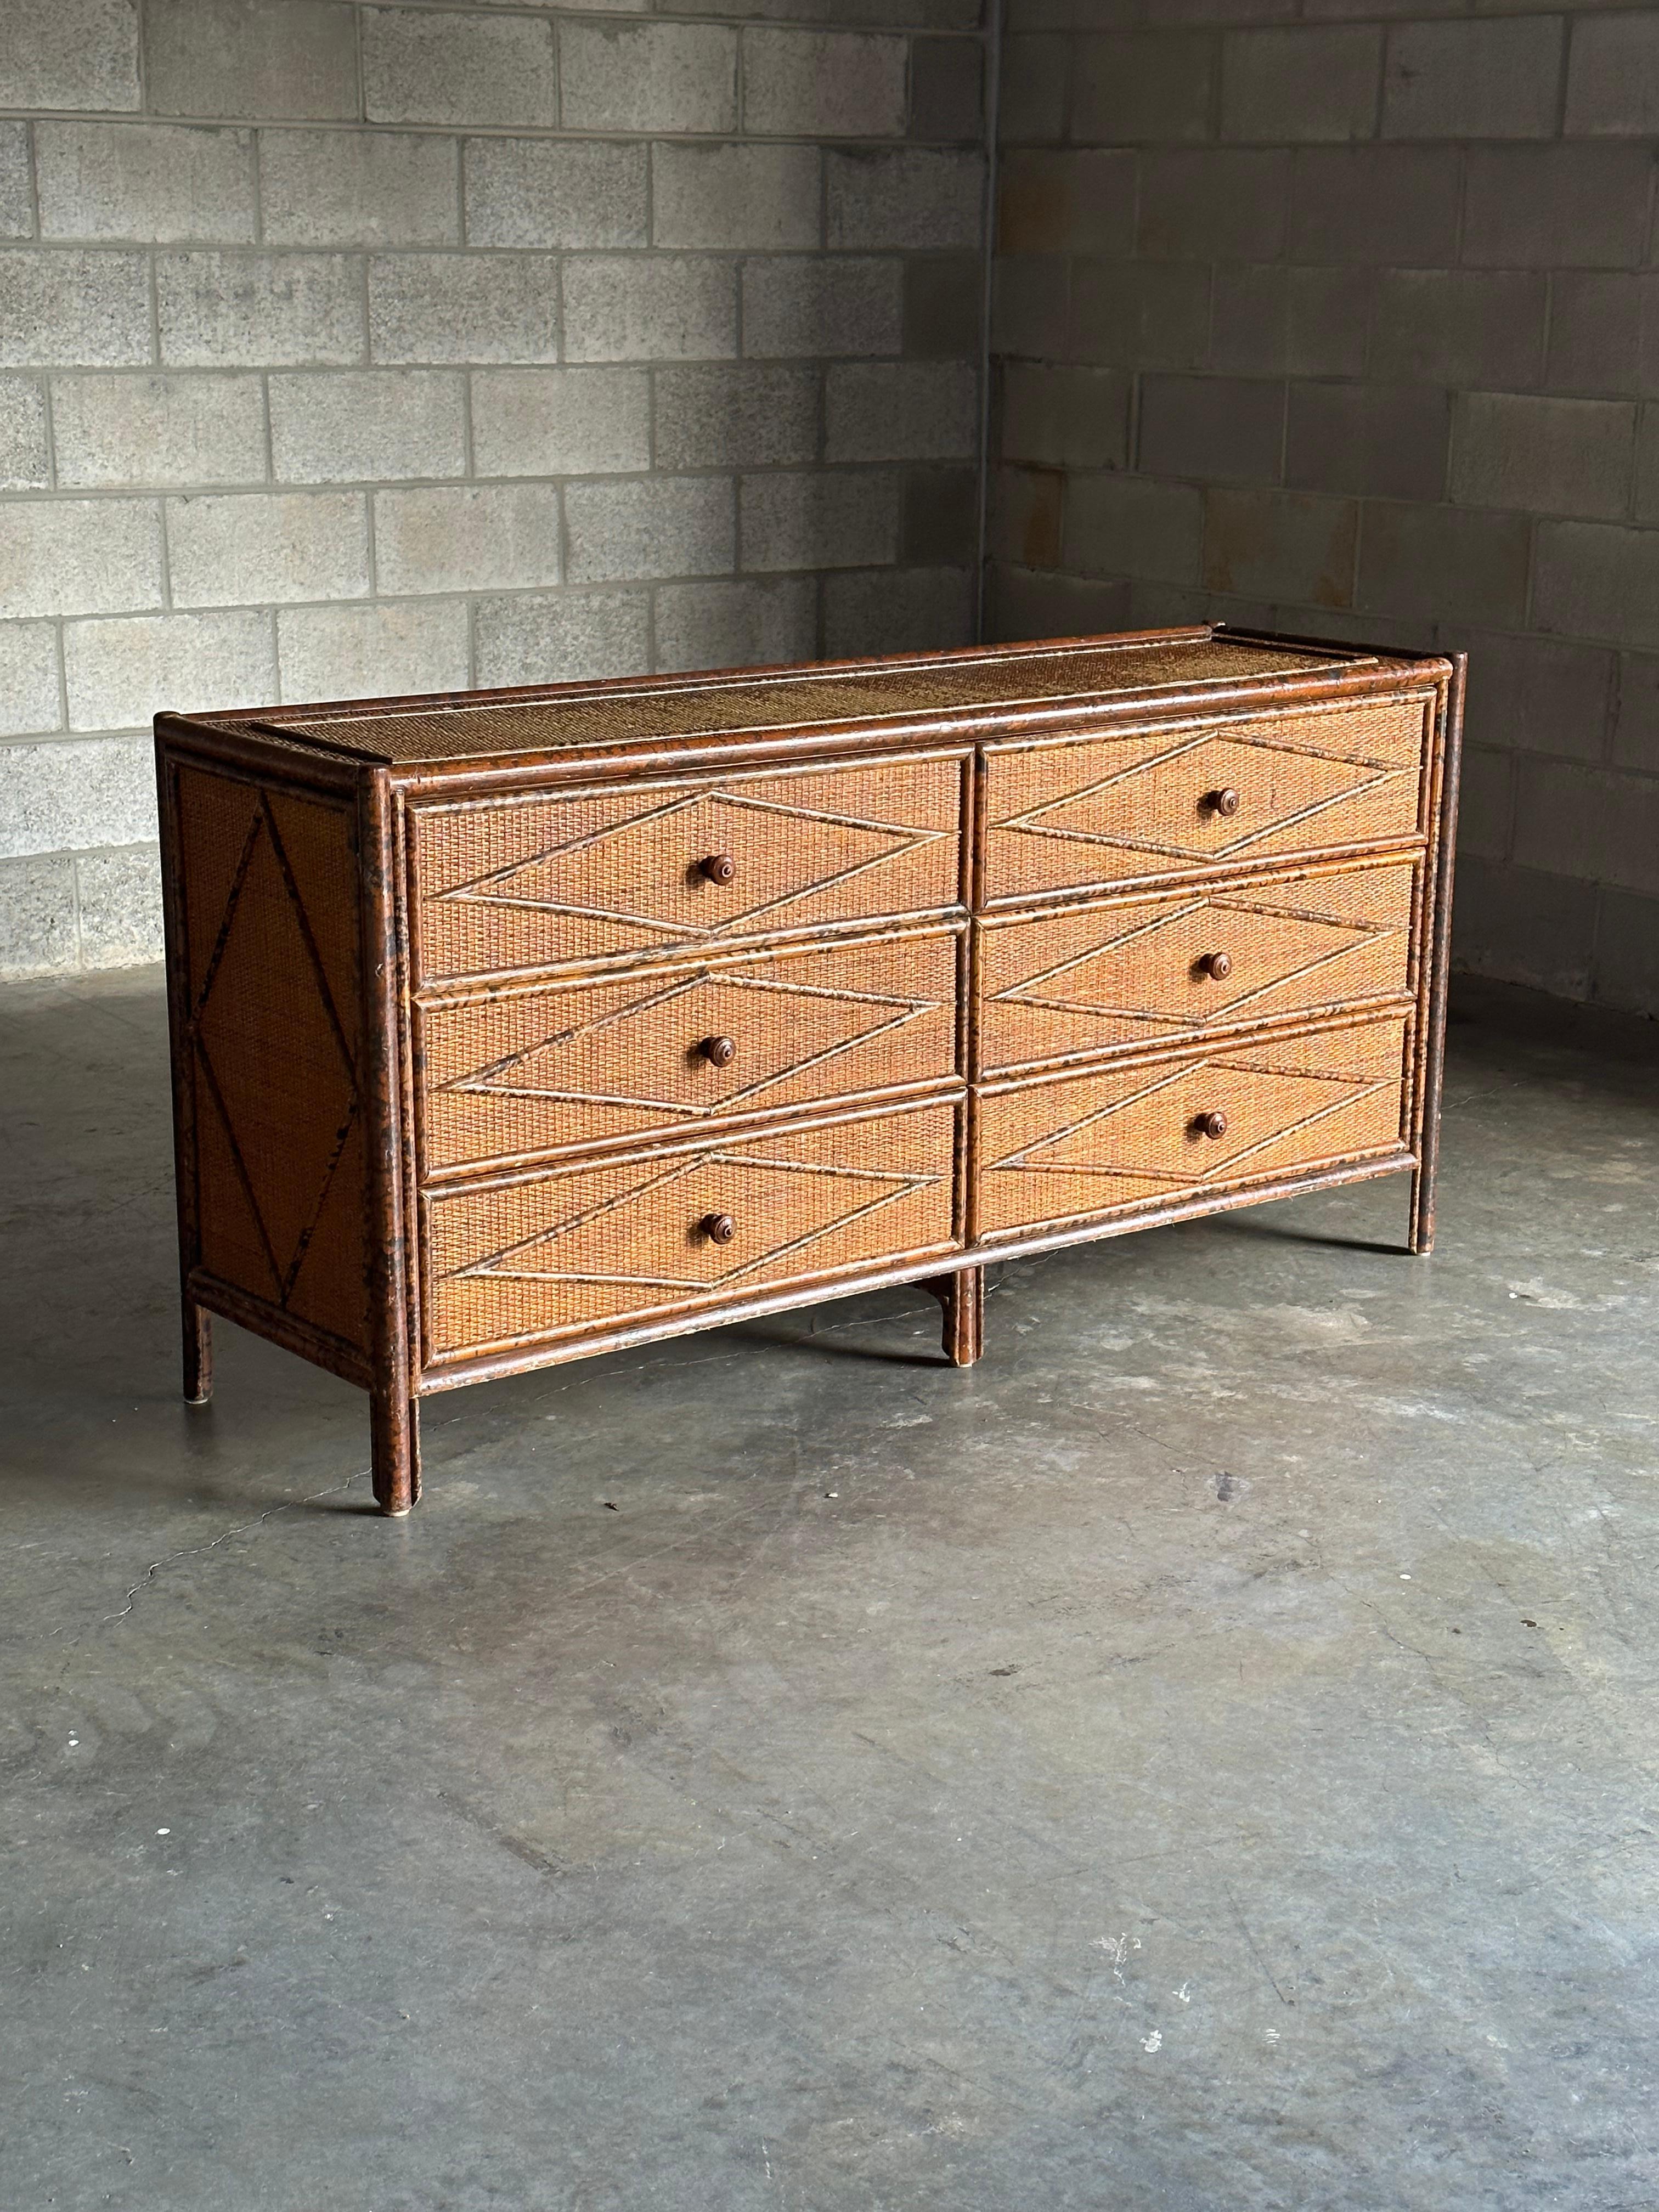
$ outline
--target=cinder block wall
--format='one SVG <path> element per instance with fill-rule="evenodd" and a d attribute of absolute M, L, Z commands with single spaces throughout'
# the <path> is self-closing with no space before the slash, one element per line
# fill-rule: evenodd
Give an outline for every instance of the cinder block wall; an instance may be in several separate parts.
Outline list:
<path fill-rule="evenodd" d="M 1627 1008 L 1659 1012 L 1659 306 L 1653 195 L 1659 100 L 1659 10 L 1568 14 L 1350 0 L 1010 0 L 1004 64 L 995 349 L 1000 358 L 994 610 L 1002 635 L 1212 617 L 1379 641 L 1467 647 L 1472 657 L 1456 939 L 1464 968 Z"/>
<path fill-rule="evenodd" d="M 0 973 L 114 964 L 154 957 L 160 945 L 148 725 L 153 710 L 666 670 L 963 641 L 972 629 L 983 175 L 979 0 L 663 0 L 659 8 L 354 4 L 345 0 L 0 0 Z"/>

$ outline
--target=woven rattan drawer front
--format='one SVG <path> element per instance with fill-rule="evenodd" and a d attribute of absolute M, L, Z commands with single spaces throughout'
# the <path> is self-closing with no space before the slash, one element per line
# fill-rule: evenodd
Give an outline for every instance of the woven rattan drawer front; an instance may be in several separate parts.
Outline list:
<path fill-rule="evenodd" d="M 1273 877 L 1139 898 L 1120 897 L 979 924 L 979 1066 L 988 1074 L 1279 1019 L 1299 1018 L 1405 996 L 1411 979 L 1411 928 L 1418 868 L 1408 860 Z"/>
<path fill-rule="evenodd" d="M 538 795 L 411 808 L 417 960 L 422 979 L 432 981 L 694 949 L 726 940 L 949 908 L 960 900 L 962 760 L 924 756 L 782 774 L 631 781 L 560 796 Z"/>
<path fill-rule="evenodd" d="M 957 979 L 961 939 L 957 931 L 935 929 L 751 951 L 713 961 L 503 992 L 486 1000 L 417 1007 L 422 1165 L 428 1176 L 462 1166 L 696 1127 L 707 1122 L 954 1079 L 958 1073 Z"/>
<path fill-rule="evenodd" d="M 958 1242 L 954 1190 L 956 1106 L 947 1102 L 805 1127 L 788 1124 L 737 1139 L 584 1162 L 506 1182 L 429 1196 L 423 1200 L 428 1353 L 436 1359 L 508 1344 L 738 1304 L 785 1285 L 870 1270 L 954 1249 Z M 704 1225 L 730 1226 L 723 1242 Z"/>
<path fill-rule="evenodd" d="M 1419 695 L 1204 724 L 1170 725 L 1098 739 L 988 750 L 984 896 L 999 900 L 1287 857 L 1361 844 L 1413 839 L 1419 833 L 1430 697 Z"/>
<path fill-rule="evenodd" d="M 1224 1199 L 1229 1190 L 1400 1150 L 1402 1141 L 1407 1020 L 1393 1015 L 1354 1026 L 1255 1040 L 1212 1052 L 1136 1062 L 981 1094 L 977 1111 L 977 1233 L 981 1239 L 1030 1233 L 1054 1224 L 1194 1199 Z M 1206 1133 L 1205 1119 L 1218 1115 L 1225 1121 L 1219 1134 Z"/>

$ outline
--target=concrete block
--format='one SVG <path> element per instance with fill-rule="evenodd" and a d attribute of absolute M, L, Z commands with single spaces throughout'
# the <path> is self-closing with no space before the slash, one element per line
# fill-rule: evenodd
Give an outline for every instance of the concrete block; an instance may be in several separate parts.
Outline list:
<path fill-rule="evenodd" d="M 1434 623 L 1454 621 L 1520 628 L 1525 617 L 1530 523 L 1522 516 L 1376 501 L 1367 503 L 1364 512 L 1356 605 L 1361 611 Z"/>
<path fill-rule="evenodd" d="M 1573 20 L 1565 108 L 1565 129 L 1568 136 L 1651 137 L 1659 133 L 1659 23 L 1649 10 L 1636 13 L 1579 17 Z"/>
<path fill-rule="evenodd" d="M 1639 267 L 1645 251 L 1651 152 L 1644 145 L 1570 143 L 1540 147 L 1474 147 L 1468 155 L 1462 259 L 1471 265 L 1540 269 Z"/>
<path fill-rule="evenodd" d="M 1599 915 L 1591 989 L 1594 1002 L 1649 1018 L 1659 1016 L 1659 902 L 1608 888 L 1598 893 Z"/>
<path fill-rule="evenodd" d="M 675 584 L 660 586 L 655 597 L 656 668 L 661 672 L 775 665 L 817 658 L 817 585 L 813 578 L 789 576 L 775 579 Z"/>
<path fill-rule="evenodd" d="M 846 32 L 782 28 L 748 28 L 743 32 L 743 128 L 749 132 L 810 138 L 902 137 L 905 131 L 907 41 L 902 38 Z"/>
<path fill-rule="evenodd" d="M 0 490 L 44 489 L 51 481 L 51 458 L 48 447 L 45 389 L 41 382 L 30 376 L 0 374 Z"/>
<path fill-rule="evenodd" d="M 138 9 L 135 0 L 6 0 L 4 39 L 0 40 L 0 106 L 19 109 L 134 111 L 140 106 Z"/>
<path fill-rule="evenodd" d="M 1651 896 L 1659 895 L 1659 780 L 1598 769 L 1579 763 L 1526 757 L 1518 765 L 1513 856 L 1518 865 Z"/>
<path fill-rule="evenodd" d="M 1135 578 L 1178 585 L 1197 583 L 1204 514 L 1201 495 L 1189 486 L 1156 483 L 1142 477 L 1105 474 L 1073 476 L 1067 483 L 1062 538 L 1063 567 L 1083 576 Z"/>
<path fill-rule="evenodd" d="M 1650 774 L 1659 773 L 1659 654 L 1623 653 L 1616 656 L 1609 756 L 1614 765 Z"/>
<path fill-rule="evenodd" d="M 724 363 L 659 368 L 653 373 L 656 466 L 671 471 L 808 464 L 817 458 L 820 374 L 813 368 Z"/>
<path fill-rule="evenodd" d="M 470 127 L 555 126 L 557 123 L 558 74 L 552 21 L 544 17 L 386 7 L 361 11 L 364 114 L 369 123 L 422 123 Z"/>
<path fill-rule="evenodd" d="M 996 417 L 1000 431 L 1000 452 L 1005 459 L 1060 468 L 1121 468 L 1128 466 L 1132 379 L 1119 370 L 1008 362 L 1004 368 Z"/>
<path fill-rule="evenodd" d="M 825 374 L 825 458 L 832 462 L 891 459 L 946 459 L 969 457 L 977 447 L 979 418 L 977 369 L 971 365 L 944 362 L 904 362 L 831 365 Z"/>
<path fill-rule="evenodd" d="M 140 845 L 78 854 L 75 856 L 80 945 L 80 964 L 84 970 L 125 967 L 161 960 L 164 951 L 160 847 L 152 842 Z"/>
<path fill-rule="evenodd" d="M 1451 496 L 1459 504 L 1578 516 L 1620 518 L 1629 509 L 1635 457 L 1636 410 L 1633 403 L 1475 392 L 1462 394 L 1457 400 L 1451 475 Z"/>
<path fill-rule="evenodd" d="M 1659 392 L 1659 276 L 1619 272 L 1561 271 L 1553 277 L 1545 381 L 1553 388 L 1586 394 Z"/>
<path fill-rule="evenodd" d="M 861 567 L 893 562 L 898 552 L 902 479 L 895 471 L 870 471 L 776 473 L 743 477 L 740 492 L 743 567 L 749 573 Z"/>
<path fill-rule="evenodd" d="M 155 258 L 161 357 L 167 366 L 256 367 L 356 364 L 363 356 L 362 272 L 356 258 L 337 254 L 199 252 L 165 252 Z"/>
<path fill-rule="evenodd" d="M 639 676 L 650 672 L 650 611 L 648 596 L 645 591 L 597 590 L 489 599 L 478 604 L 476 618 L 478 683 L 487 685 L 512 685 Z"/>
<path fill-rule="evenodd" d="M 1449 266 L 1457 257 L 1462 156 L 1456 149 L 1430 149 L 1401 145 L 1304 149 L 1295 155 L 1291 174 L 1287 255 L 1292 262 L 1437 268 Z M 1257 261 L 1269 258 L 1263 252 L 1240 256 Z"/>
<path fill-rule="evenodd" d="M 904 264 L 904 351 L 912 358 L 978 362 L 981 344 L 983 309 L 983 264 L 977 255 L 907 256 Z"/>
<path fill-rule="evenodd" d="M 49 733 L 63 727 L 64 714 L 59 681 L 57 625 L 48 622 L 0 623 L 0 737 Z"/>
<path fill-rule="evenodd" d="M 1067 353 L 1067 325 L 1073 269 L 1082 265 L 1064 256 L 1013 255 L 994 258 L 990 340 L 994 356 L 1062 357 Z M 1133 264 L 1104 264 L 1121 271 L 1126 280 L 1138 273 Z M 1109 301 L 1115 297 L 1109 284 L 1102 289 L 1102 296 Z M 1078 348 L 1085 359 L 1098 358 L 1085 348 Z"/>
<path fill-rule="evenodd" d="M 271 375 L 269 385 L 273 471 L 278 483 L 335 483 L 460 476 L 466 473 L 465 380 L 459 372 L 386 370 Z"/>
<path fill-rule="evenodd" d="M 1382 33 L 1372 25 L 1316 27 L 1300 23 L 1291 27 L 1233 33 L 1223 40 L 1220 137 L 1226 140 L 1265 144 L 1357 141 L 1376 135 Z"/>
<path fill-rule="evenodd" d="M 1386 138 L 1488 139 L 1553 138 L 1558 129 L 1565 48 L 1565 27 L 1562 17 L 1517 15 L 1504 19 L 1409 23 L 1389 31 L 1382 130 Z"/>
<path fill-rule="evenodd" d="M 169 613 L 67 622 L 64 629 L 64 649 L 70 728 L 79 732 L 148 728 L 155 714 L 164 710 L 221 709 L 268 702 L 276 696 L 276 663 L 271 618 L 263 610 L 204 614 Z"/>
<path fill-rule="evenodd" d="M 1659 521 L 1659 410 L 1650 404 L 1642 408 L 1637 467 L 1634 511 L 1638 520 L 1649 522 Z M 1592 405 L 1598 403 L 1566 403 Z"/>
<path fill-rule="evenodd" d="M 0 240 L 27 239 L 34 235 L 35 222 L 32 197 L 27 127 L 22 122 L 0 122 Z"/>
<path fill-rule="evenodd" d="M 1139 222 L 1139 252 L 1156 259 L 1270 261 L 1283 249 L 1291 156 L 1285 152 L 1229 149 L 1148 153 L 1142 163 Z"/>
<path fill-rule="evenodd" d="M 648 150 L 644 144 L 484 137 L 467 140 L 463 153 L 467 241 L 474 246 L 548 247 L 623 247 L 646 245 L 649 223 Z"/>
<path fill-rule="evenodd" d="M 1537 572 L 1534 596 L 1534 625 L 1547 632 L 1652 649 L 1659 647 L 1659 532 L 1601 522 L 1546 520 L 1538 526 Z"/>
<path fill-rule="evenodd" d="M 264 240 L 270 244 L 311 246 L 399 246 L 452 245 L 459 242 L 459 153 L 454 141 L 433 134 L 382 131 L 330 131 L 266 130 L 259 138 L 259 179 Z"/>
<path fill-rule="evenodd" d="M 1036 34 L 1009 36 L 1004 40 L 1000 85 L 1000 117 L 1003 142 L 1007 145 L 1022 146 L 1056 142 L 1064 135 L 1068 80 L 1073 65 L 1072 42 L 1060 35 Z"/>
<path fill-rule="evenodd" d="M 657 22 L 605 24 L 566 17 L 560 21 L 559 44 L 563 126 L 569 131 L 731 134 L 737 127 L 738 33 L 722 25 Z"/>
<path fill-rule="evenodd" d="M 379 491 L 373 499 L 377 591 L 386 595 L 534 587 L 558 583 L 562 571 L 558 488 L 534 483 L 501 485 L 428 487 Z"/>
<path fill-rule="evenodd" d="M 58 740 L 8 747 L 0 760 L 0 855 L 62 853 L 97 846 L 137 842 L 156 836 L 155 785 L 152 743 L 148 736 Z"/>
<path fill-rule="evenodd" d="M 662 476 L 647 480 L 580 483 L 568 486 L 565 498 L 571 581 L 577 582 L 729 573 L 735 565 L 735 501 L 731 478 Z"/>
<path fill-rule="evenodd" d="M 468 689 L 471 681 L 468 605 L 459 599 L 362 605 L 289 607 L 277 611 L 276 629 L 281 699 L 287 702 L 433 693 Z"/>
<path fill-rule="evenodd" d="M 52 407 L 58 483 L 65 487 L 101 489 L 150 484 L 170 488 L 264 483 L 267 472 L 264 398 L 258 375 L 204 373 L 200 374 L 61 375 L 52 379 Z"/>
<path fill-rule="evenodd" d="M 358 91 L 356 9 L 336 0 L 285 0 L 276 7 L 255 0 L 144 0 L 145 91 L 149 111 L 161 115 L 276 118 L 291 122 L 356 119 L 362 112 Z"/>
<path fill-rule="evenodd" d="M 822 226 L 821 160 L 816 146 L 746 144 L 698 145 L 664 142 L 652 152 L 653 240 L 659 247 L 749 249 L 770 252 L 818 246 Z"/>
<path fill-rule="evenodd" d="M 154 500 L 57 500 L 9 501 L 0 504 L 0 620 L 147 609 L 162 604 L 161 520 Z"/>
<path fill-rule="evenodd" d="M 1453 966 L 1460 972 L 1486 975 L 1546 990 L 1558 996 L 1583 1000 L 1589 994 L 1595 930 L 1597 893 L 1592 884 L 1487 860 L 1473 853 L 1460 860 L 1453 910 Z"/>
<path fill-rule="evenodd" d="M 1457 834 L 1458 855 L 1503 860 L 1508 856 L 1512 830 L 1513 810 L 1514 756 L 1508 751 L 1484 750 L 1466 741 L 1462 756 Z"/>
<path fill-rule="evenodd" d="M 179 606 L 217 606 L 365 597 L 370 589 L 367 517 L 363 496 L 355 492 L 267 494 L 173 497 L 166 503 L 173 602 Z"/>
<path fill-rule="evenodd" d="M 738 349 L 736 270 L 730 261 L 695 257 L 650 258 L 590 256 L 568 261 L 562 276 L 566 359 L 574 362 L 670 361 L 732 357 Z"/>
<path fill-rule="evenodd" d="M 981 155 L 968 152 L 908 149 L 831 150 L 826 154 L 827 243 L 833 250 L 977 250 L 981 237 L 984 166 Z"/>
<path fill-rule="evenodd" d="M 1004 253 L 1039 252 L 1097 253 L 1127 258 L 1133 252 L 1137 161 L 1129 151 L 1014 149 L 1005 156 L 998 176 L 998 250 Z"/>
<path fill-rule="evenodd" d="M 78 960 L 74 860 L 68 853 L 0 860 L 0 977 L 9 980 L 75 969 Z M 0 774 L 7 765 L 0 757 Z"/>
<path fill-rule="evenodd" d="M 1295 489 L 1435 502 L 1445 498 L 1451 411 L 1449 395 L 1429 386 L 1297 382 L 1290 386 L 1286 432 L 1285 483 Z"/>
<path fill-rule="evenodd" d="M 642 471 L 650 467 L 651 401 L 647 371 L 630 367 L 477 371 L 471 380 L 474 471 L 480 477 L 544 477 Z"/>
<path fill-rule="evenodd" d="M 1180 369 L 1203 366 L 1209 350 L 1212 272 L 1207 265 L 1189 262 L 1123 263 L 1085 258 L 1073 264 L 1067 332 L 1061 343 L 1047 350 L 1066 352 L 1079 362 L 1134 369 Z"/>
<path fill-rule="evenodd" d="M 1267 600 L 1345 609 L 1353 604 L 1354 562 L 1360 512 L 1356 501 L 1305 494 L 1260 489 L 1212 490 L 1206 495 L 1202 577 L 1209 590 Z"/>
<path fill-rule="evenodd" d="M 250 242 L 257 234 L 252 132 L 179 125 L 42 120 L 35 125 L 36 170 L 41 236 L 46 238 L 166 243 L 178 241 Z"/>
<path fill-rule="evenodd" d="M 539 362 L 557 359 L 559 319 L 556 266 L 543 254 L 376 255 L 368 264 L 368 326 L 370 360 L 385 363 Z"/>
<path fill-rule="evenodd" d="M 1532 636 L 1490 636 L 1476 632 L 1457 640 L 1470 653 L 1470 679 L 1464 726 L 1468 742 L 1508 753 L 1526 751 L 1600 762 L 1605 753 L 1618 656 L 1607 648 Z"/>
<path fill-rule="evenodd" d="M 1209 35 L 1128 32 L 1080 39 L 1075 43 L 1069 137 L 1082 145 L 1170 144 L 1209 138 L 1214 94 L 1216 45 Z"/>
<path fill-rule="evenodd" d="M 905 565 L 953 568 L 971 567 L 977 557 L 978 511 L 977 470 L 970 466 L 915 467 L 906 471 L 903 487 L 900 559 Z"/>
<path fill-rule="evenodd" d="M 1061 560 L 1064 492 L 1066 480 L 1060 470 L 1003 467 L 997 471 L 992 483 L 988 521 L 989 550 L 992 560 L 1027 570 L 1057 568 Z"/>
<path fill-rule="evenodd" d="M 979 144 L 984 131 L 984 51 L 980 39 L 916 39 L 911 46 L 909 136 L 916 140 Z"/>
<path fill-rule="evenodd" d="M 1547 289 L 1544 277 L 1519 272 L 1382 270 L 1376 276 L 1370 365 L 1371 374 L 1384 380 L 1424 381 L 1441 386 L 1526 389 L 1537 385 L 1542 371 Z"/>
<path fill-rule="evenodd" d="M 15 247 L 0 250 L 0 367 L 113 367 L 149 363 L 151 356 L 149 264 L 143 253 Z"/>
<path fill-rule="evenodd" d="M 1011 565 L 1001 565 L 992 572 L 987 638 L 993 642 L 1103 634 L 1129 626 L 1129 588 L 1127 583 L 1091 580 L 1056 574 L 1037 574 Z"/>
<path fill-rule="evenodd" d="M 1281 381 L 1148 374 L 1141 380 L 1138 467 L 1146 474 L 1212 481 L 1279 483 L 1282 478 L 1286 389 Z"/>
<path fill-rule="evenodd" d="M 775 257 L 744 263 L 742 277 L 743 351 L 756 359 L 894 354 L 899 350 L 904 337 L 904 264 L 896 258 L 823 258 L 814 257 Z"/>
<path fill-rule="evenodd" d="M 855 572 L 826 576 L 823 589 L 825 653 L 831 659 L 884 653 L 953 649 L 973 642 L 974 592 L 971 569 L 925 568 Z"/>
<path fill-rule="evenodd" d="M 1370 320 L 1371 272 L 1361 267 L 1241 266 L 1217 269 L 1213 286 L 1210 366 L 1226 374 L 1240 375 L 1356 376 L 1363 374 Z"/>

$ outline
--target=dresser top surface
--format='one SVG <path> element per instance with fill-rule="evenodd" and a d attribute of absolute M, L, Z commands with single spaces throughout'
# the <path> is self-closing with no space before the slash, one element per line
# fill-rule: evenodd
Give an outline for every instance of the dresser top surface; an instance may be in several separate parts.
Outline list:
<path fill-rule="evenodd" d="M 751 732 L 757 734 L 829 726 L 927 722 L 931 717 L 1056 708 L 1072 698 L 1093 702 L 1223 690 L 1412 665 L 1410 658 L 1195 629 L 890 659 L 443 696 L 439 697 L 287 708 L 205 719 L 216 727 L 254 728 L 296 744 L 402 767 Z"/>

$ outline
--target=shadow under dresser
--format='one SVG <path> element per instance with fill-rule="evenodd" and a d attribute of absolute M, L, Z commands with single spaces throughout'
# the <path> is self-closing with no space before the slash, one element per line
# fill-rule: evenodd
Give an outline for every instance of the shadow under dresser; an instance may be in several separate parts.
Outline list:
<path fill-rule="evenodd" d="M 881 660 L 157 719 L 187 1399 L 208 1397 L 215 1311 L 365 1387 L 371 1395 L 374 1494 L 384 1512 L 405 1513 L 419 1494 L 418 1401 L 434 1390 L 890 1283 L 921 1280 L 941 1299 L 949 1358 L 979 1357 L 984 1261 L 1371 1175 L 1411 1170 L 1410 1250 L 1431 1247 L 1463 663 L 1203 627 Z"/>

